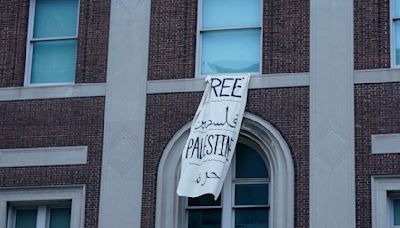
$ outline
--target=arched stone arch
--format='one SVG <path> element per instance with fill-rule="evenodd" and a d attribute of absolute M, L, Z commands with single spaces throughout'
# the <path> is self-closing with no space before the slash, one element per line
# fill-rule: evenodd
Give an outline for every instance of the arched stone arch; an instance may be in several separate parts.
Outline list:
<path fill-rule="evenodd" d="M 253 141 L 262 149 L 261 153 L 268 159 L 271 174 L 270 221 L 271 227 L 280 228 L 294 228 L 294 167 L 290 149 L 278 130 L 265 120 L 253 114 L 245 112 L 243 122 L 240 132 L 241 136 L 245 136 Z M 178 227 L 181 222 L 179 216 L 181 207 L 179 197 L 176 193 L 177 183 L 178 185 L 179 166 L 182 152 L 189 133 L 191 123 L 186 123 L 173 137 L 166 146 L 159 164 L 157 179 L 156 219 L 156 228 L 165 228 Z"/>

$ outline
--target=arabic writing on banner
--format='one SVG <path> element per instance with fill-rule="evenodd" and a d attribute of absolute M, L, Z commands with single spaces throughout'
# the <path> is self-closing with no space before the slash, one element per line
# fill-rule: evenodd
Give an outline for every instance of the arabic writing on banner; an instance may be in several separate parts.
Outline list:
<path fill-rule="evenodd" d="M 179 183 L 177 192 L 180 196 L 195 197 L 210 193 L 214 195 L 215 199 L 219 196 L 225 177 L 228 171 L 238 138 L 247 99 L 247 93 L 250 76 L 247 74 L 239 75 L 209 76 L 206 79 L 207 85 L 200 104 L 194 117 L 188 138 L 182 154 L 181 171 Z"/>

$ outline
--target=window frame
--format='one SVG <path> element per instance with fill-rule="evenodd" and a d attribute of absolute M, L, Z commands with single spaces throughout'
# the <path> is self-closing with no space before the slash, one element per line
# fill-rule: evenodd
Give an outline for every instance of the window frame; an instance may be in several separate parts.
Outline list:
<path fill-rule="evenodd" d="M 71 228 L 84 228 L 85 198 L 85 185 L 76 185 L 74 186 L 50 187 L 38 187 L 4 188 L 0 188 L 0 227 L 12 228 L 13 222 L 11 215 L 14 205 L 25 205 L 33 207 L 40 205 L 56 203 L 57 204 L 70 201 L 71 215 Z"/>
<path fill-rule="evenodd" d="M 265 153 L 265 156 L 268 160 L 272 185 L 270 187 L 270 200 L 269 223 L 276 227 L 294 228 L 294 194 L 295 190 L 294 185 L 294 165 L 290 148 L 280 133 L 273 125 L 262 118 L 245 111 L 240 134 L 254 141 L 261 149 L 260 153 Z M 179 213 L 182 213 L 183 201 L 176 193 L 180 171 L 180 163 L 183 149 L 187 140 L 192 122 L 189 122 L 179 129 L 170 140 L 164 149 L 161 159 L 158 166 L 157 177 L 157 188 L 155 226 L 157 228 L 164 228 L 177 227 L 184 222 L 179 220 L 184 217 Z"/>
<path fill-rule="evenodd" d="M 388 214 L 389 212 L 389 221 L 388 221 L 390 228 L 400 228 L 400 225 L 395 225 L 391 223 L 394 222 L 394 200 L 399 200 L 400 198 L 400 191 L 396 191 L 395 193 L 388 193 L 388 197 L 389 203 L 388 202 L 389 209 Z"/>
<path fill-rule="evenodd" d="M 180 219 L 181 222 L 180 227 L 184 228 L 188 228 L 188 211 L 192 209 L 192 210 L 201 209 L 221 209 L 221 227 L 232 227 L 235 223 L 235 209 L 250 208 L 250 209 L 259 208 L 268 208 L 269 211 L 271 207 L 270 201 L 271 193 L 270 195 L 272 182 L 271 181 L 269 163 L 267 159 L 263 153 L 261 153 L 262 149 L 255 143 L 251 140 L 243 136 L 239 138 L 238 143 L 243 144 L 253 149 L 260 157 L 263 161 L 266 168 L 268 172 L 268 178 L 235 178 L 236 164 L 236 152 L 234 155 L 232 160 L 231 165 L 226 176 L 220 195 L 221 199 L 221 206 L 188 206 L 188 197 L 181 197 L 183 203 L 180 205 L 184 206 L 179 210 L 184 211 L 183 219 Z M 235 205 L 235 185 L 239 184 L 268 184 L 268 205 Z M 268 228 L 273 226 L 268 218 Z"/>
<path fill-rule="evenodd" d="M 79 47 L 78 40 L 79 29 L 80 9 L 80 0 L 77 0 L 77 17 L 76 32 L 74 36 L 57 37 L 49 38 L 40 38 L 34 39 L 33 36 L 34 26 L 36 7 L 36 0 L 30 0 L 29 6 L 28 27 L 27 33 L 26 52 L 25 68 L 24 79 L 24 86 L 27 87 L 54 86 L 67 85 L 74 85 L 76 80 L 76 68 L 77 64 L 75 64 L 75 77 L 73 82 L 67 82 L 45 83 L 31 83 L 32 66 L 33 54 L 33 43 L 41 41 L 50 41 L 73 40 L 77 40 L 77 53 L 78 51 L 78 45 Z M 75 60 L 77 60 L 77 54 L 76 52 Z"/>
<path fill-rule="evenodd" d="M 196 43 L 195 70 L 195 78 L 205 78 L 208 74 L 202 74 L 201 70 L 202 62 L 202 32 L 213 31 L 227 31 L 249 29 L 260 29 L 260 39 L 259 62 L 260 60 L 259 67 L 259 72 L 242 72 L 245 73 L 249 73 L 252 75 L 260 75 L 262 71 L 263 41 L 263 16 L 264 12 L 263 7 L 263 2 L 264 1 L 260 0 L 260 26 L 249 26 L 225 27 L 220 28 L 202 29 L 202 20 L 203 0 L 198 0 L 197 15 Z M 237 74 L 238 73 L 217 73 L 211 75 Z"/>
<path fill-rule="evenodd" d="M 397 46 L 396 39 L 396 30 L 395 23 L 396 21 L 400 21 L 400 16 L 395 17 L 395 4 L 396 0 L 390 0 L 389 6 L 390 22 L 389 21 L 390 27 L 390 62 L 391 68 L 400 69 L 400 64 L 397 65 L 396 62 L 396 44 Z"/>
<path fill-rule="evenodd" d="M 371 200 L 372 228 L 395 228 L 400 227 L 399 225 L 392 225 L 393 217 L 393 192 L 398 196 L 394 198 L 400 198 L 398 194 L 400 193 L 400 176 L 371 176 Z"/>
<path fill-rule="evenodd" d="M 16 211 L 23 209 L 37 209 L 37 219 L 36 228 L 49 228 L 50 222 L 50 210 L 54 208 L 68 208 L 72 210 L 71 205 L 71 200 L 63 202 L 64 201 L 55 200 L 53 201 L 32 201 L 16 202 L 12 202 L 8 203 L 8 209 L 7 228 L 15 228 L 16 222 Z"/>

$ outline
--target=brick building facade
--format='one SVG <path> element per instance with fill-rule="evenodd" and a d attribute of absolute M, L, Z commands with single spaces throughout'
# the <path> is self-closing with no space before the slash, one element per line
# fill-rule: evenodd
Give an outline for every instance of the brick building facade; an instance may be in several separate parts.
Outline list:
<path fill-rule="evenodd" d="M 204 34 L 220 30 L 202 30 L 200 22 L 206 17 L 203 11 L 208 0 L 101 1 L 85 0 L 56 1 L 42 0 L 25 0 L 0 3 L 0 150 L 0 227 L 15 228 L 36 220 L 36 227 L 57 227 L 53 214 L 70 221 L 70 227 L 158 227 L 191 227 L 187 200 L 175 195 L 180 150 L 205 87 L 199 58 L 204 58 L 201 44 Z M 283 150 L 265 149 L 266 164 L 272 177 L 270 184 L 268 221 L 269 227 L 358 227 L 386 228 L 400 225 L 400 135 L 400 76 L 399 33 L 397 15 L 400 11 L 400 2 L 396 0 L 360 1 L 321 1 L 259 0 L 260 25 L 243 29 L 260 31 L 259 72 L 252 72 L 242 136 L 262 148 L 279 148 Z M 35 63 L 40 57 L 57 65 L 54 74 L 66 75 L 61 60 L 73 62 L 73 81 L 54 82 L 35 73 L 46 67 Z M 57 55 L 59 46 L 65 48 L 66 42 L 76 42 L 74 55 Z M 66 2 L 79 12 L 49 16 L 42 12 L 69 12 L 65 6 L 53 2 Z M 283 156 L 289 156 L 289 163 L 275 163 L 270 156 Z M 57 47 L 40 52 L 40 44 L 59 43 Z M 76 29 L 76 34 L 63 34 L 64 27 Z M 40 18 L 48 16 L 55 23 L 42 23 Z M 289 177 L 284 185 L 276 186 L 285 174 Z M 34 77 L 49 81 L 35 84 Z M 219 227 L 228 227 L 225 216 Z M 235 223 L 235 208 L 229 218 Z M 64 22 L 62 16 L 70 17 L 72 22 Z M 52 35 L 51 28 L 61 34 Z M 277 208 L 287 208 L 287 214 Z"/>

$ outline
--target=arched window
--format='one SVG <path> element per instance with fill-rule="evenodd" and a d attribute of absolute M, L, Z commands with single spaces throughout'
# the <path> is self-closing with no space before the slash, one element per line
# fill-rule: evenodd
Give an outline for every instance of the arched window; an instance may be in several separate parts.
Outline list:
<path fill-rule="evenodd" d="M 245 113 L 240 133 L 240 140 L 237 146 L 237 152 L 233 161 L 222 192 L 220 200 L 215 203 L 212 197 L 206 196 L 189 200 L 184 197 L 178 197 L 176 192 L 180 170 L 180 162 L 183 149 L 189 133 L 190 122 L 177 132 L 167 145 L 160 161 L 157 177 L 156 222 L 156 228 L 183 228 L 188 227 L 195 228 L 199 223 L 208 228 L 221 227 L 244 227 L 257 227 L 294 228 L 294 169 L 290 150 L 280 133 L 270 124 L 261 118 L 249 113 Z"/>
<path fill-rule="evenodd" d="M 265 158 L 259 153 L 260 149 L 257 145 L 247 139 L 242 138 L 236 147 L 236 151 L 232 161 L 232 164 L 224 183 L 221 194 L 217 201 L 214 201 L 214 197 L 210 194 L 195 198 L 184 198 L 185 212 L 184 224 L 180 227 L 195 228 L 241 227 L 264 228 L 268 227 L 269 207 L 269 191 L 270 181 L 268 167 L 268 163 Z"/>

